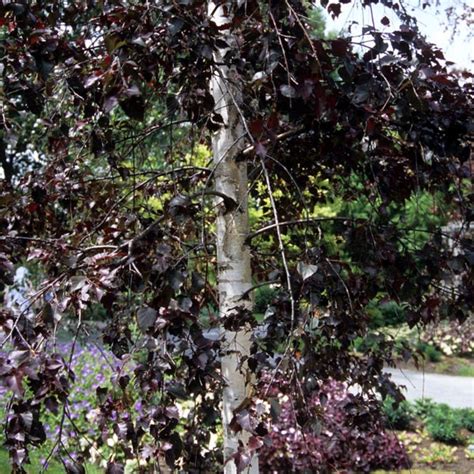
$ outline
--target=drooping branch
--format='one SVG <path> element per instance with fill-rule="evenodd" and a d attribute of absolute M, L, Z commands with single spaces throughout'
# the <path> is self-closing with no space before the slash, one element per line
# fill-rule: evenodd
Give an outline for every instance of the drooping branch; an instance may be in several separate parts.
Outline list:
<path fill-rule="evenodd" d="M 283 141 L 288 138 L 296 136 L 306 131 L 306 127 L 300 127 L 294 130 L 290 130 L 279 134 L 272 140 L 268 139 L 259 144 L 262 145 L 267 145 L 271 143 L 278 143 Z M 241 155 L 246 156 L 250 154 L 256 150 L 257 144 L 252 145 L 247 147 L 241 152 Z"/>

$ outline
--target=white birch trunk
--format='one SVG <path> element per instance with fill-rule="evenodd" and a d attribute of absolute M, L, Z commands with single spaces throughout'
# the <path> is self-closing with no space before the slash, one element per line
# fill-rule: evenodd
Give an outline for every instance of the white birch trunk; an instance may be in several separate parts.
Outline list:
<path fill-rule="evenodd" d="M 252 303 L 248 296 L 242 297 L 252 286 L 250 261 L 250 253 L 245 241 L 248 231 L 248 208 L 247 195 L 248 189 L 247 166 L 245 161 L 237 162 L 235 157 L 244 147 L 244 128 L 237 104 L 241 104 L 241 93 L 238 88 L 238 80 L 234 80 L 234 70 L 225 66 L 218 66 L 219 70 L 214 73 L 210 86 L 215 102 L 216 112 L 223 116 L 224 126 L 213 136 L 213 151 L 215 170 L 215 190 L 233 199 L 239 206 L 235 209 L 227 212 L 223 203 L 219 206 L 216 225 L 219 305 L 220 317 L 225 319 L 236 307 L 252 310 Z M 233 411 L 244 401 L 248 394 L 250 379 L 246 362 L 241 364 L 242 357 L 250 355 L 250 330 L 244 329 L 236 332 L 223 329 L 222 355 L 221 370 L 226 383 L 223 396 L 224 461 L 228 459 L 238 450 L 239 444 L 247 445 L 249 433 L 243 431 L 236 433 L 228 427 L 234 415 Z M 226 24 L 231 21 L 223 7 L 216 8 L 214 2 L 210 1 L 208 5 L 212 20 L 219 25 Z M 258 458 L 254 456 L 250 465 L 245 471 L 252 474 L 258 474 Z M 231 461 L 225 464 L 224 470 L 225 474 L 237 474 L 237 466 Z M 224 48 L 215 53 L 214 58 L 218 64 L 222 63 L 225 52 Z M 231 48 L 234 43 L 227 30 L 223 30 L 222 33 Z"/>

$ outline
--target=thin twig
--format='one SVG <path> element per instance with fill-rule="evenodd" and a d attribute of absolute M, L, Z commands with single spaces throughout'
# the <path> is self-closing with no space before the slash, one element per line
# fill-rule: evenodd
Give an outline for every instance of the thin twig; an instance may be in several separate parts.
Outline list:
<path fill-rule="evenodd" d="M 265 145 L 270 143 L 282 141 L 286 139 L 287 138 L 297 135 L 305 131 L 305 127 L 299 127 L 299 128 L 280 133 L 273 140 L 269 139 L 265 140 L 262 144 Z M 240 153 L 245 156 L 246 156 L 254 151 L 255 151 L 255 145 L 252 145 L 247 147 Z"/>
<path fill-rule="evenodd" d="M 279 282 L 279 280 L 268 280 L 270 281 L 265 281 L 257 284 L 253 286 L 247 290 L 242 294 L 241 299 L 246 299 L 249 294 L 253 291 L 261 287 L 268 286 L 274 284 L 278 284 Z"/>
<path fill-rule="evenodd" d="M 278 211 L 275 202 L 272 190 L 270 178 L 266 167 L 263 159 L 261 159 L 263 171 L 266 183 L 273 212 L 275 221 L 275 227 L 279 244 L 280 251 L 285 272 L 290 301 L 291 311 L 291 329 L 290 334 L 292 333 L 294 325 L 295 313 L 295 303 L 292 290 L 291 283 L 291 278 L 287 261 L 286 254 L 281 233 L 279 221 Z"/>

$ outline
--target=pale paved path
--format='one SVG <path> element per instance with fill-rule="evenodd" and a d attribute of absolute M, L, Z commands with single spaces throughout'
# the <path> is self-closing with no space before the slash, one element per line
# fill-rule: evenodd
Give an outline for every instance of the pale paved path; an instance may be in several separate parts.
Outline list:
<path fill-rule="evenodd" d="M 462 408 L 467 407 L 474 408 L 474 377 L 463 377 L 430 373 L 426 373 L 397 369 L 386 369 L 385 371 L 392 374 L 392 380 L 398 384 L 406 386 L 406 391 L 402 391 L 408 400 L 413 400 L 423 398 L 430 398 L 436 402 L 441 403 L 445 403 L 454 408 Z"/>

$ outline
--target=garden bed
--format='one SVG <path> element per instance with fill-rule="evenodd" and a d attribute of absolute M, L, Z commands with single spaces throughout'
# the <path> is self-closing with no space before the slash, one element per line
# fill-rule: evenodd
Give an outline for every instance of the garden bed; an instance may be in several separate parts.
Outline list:
<path fill-rule="evenodd" d="M 444 404 L 435 403 L 427 398 L 411 403 L 404 401 L 397 406 L 390 400 L 384 401 L 384 409 L 387 427 L 393 428 L 393 432 L 402 443 L 413 465 L 413 469 L 418 469 L 422 472 L 430 472 L 425 469 L 435 470 L 433 472 L 452 472 L 456 474 L 474 473 L 474 452 L 472 448 L 474 443 L 474 409 L 454 409 Z"/>
<path fill-rule="evenodd" d="M 433 471 L 436 472 L 446 472 L 458 474 L 469 474 L 473 472 L 474 468 L 474 459 L 473 455 L 469 454 L 468 448 L 463 446 L 453 446 L 442 443 L 432 441 L 426 433 L 422 432 L 397 432 L 398 438 L 402 441 L 408 452 L 413 463 L 412 473 L 417 471 L 425 473 Z"/>

